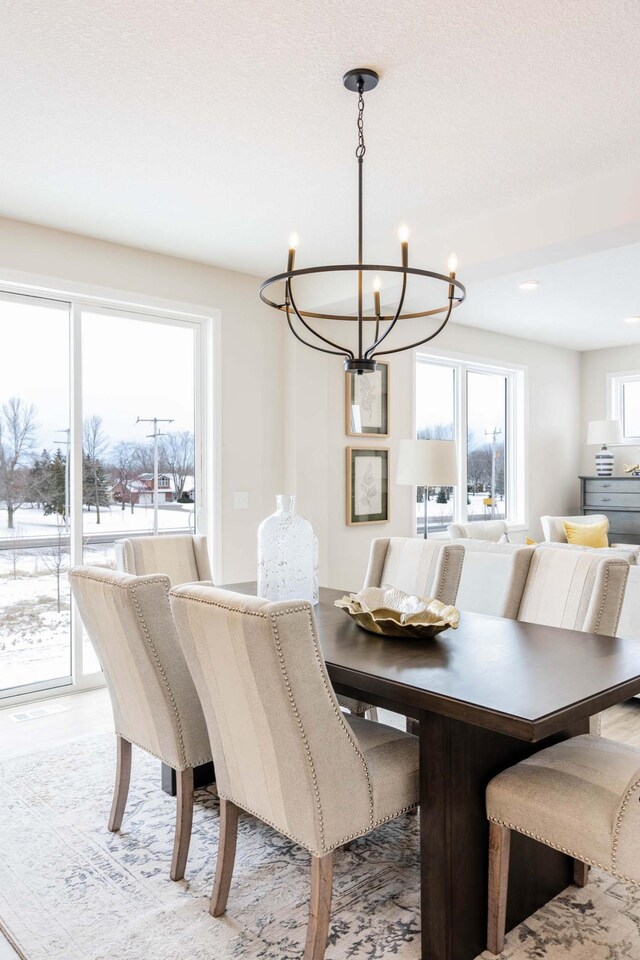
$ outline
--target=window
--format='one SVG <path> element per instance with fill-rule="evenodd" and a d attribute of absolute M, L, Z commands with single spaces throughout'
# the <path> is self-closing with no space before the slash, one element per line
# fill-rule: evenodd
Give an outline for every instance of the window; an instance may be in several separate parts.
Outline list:
<path fill-rule="evenodd" d="M 621 421 L 622 437 L 622 444 L 638 445 L 640 441 L 640 372 L 634 372 L 610 374 L 608 378 L 609 395 L 608 401 L 609 418 Z"/>
<path fill-rule="evenodd" d="M 205 531 L 204 474 L 207 461 L 204 394 L 207 365 L 203 360 L 206 320 L 119 309 L 100 304 L 0 293 L 0 332 L 4 349 L 0 352 L 0 697 L 22 696 L 63 686 L 91 686 L 101 681 L 100 666 L 72 608 L 67 573 L 72 565 L 86 563 L 114 569 L 116 539 L 152 534 Z"/>
<path fill-rule="evenodd" d="M 451 522 L 469 522 L 504 518 L 511 524 L 525 524 L 524 419 L 524 370 L 516 368 L 504 368 L 437 357 L 418 355 L 416 369 L 416 436 L 421 439 L 453 439 L 458 443 L 459 484 L 455 487 L 428 487 L 426 509 L 428 535 L 443 533 Z M 418 488 L 416 495 L 416 531 L 424 534 L 425 490 Z"/>

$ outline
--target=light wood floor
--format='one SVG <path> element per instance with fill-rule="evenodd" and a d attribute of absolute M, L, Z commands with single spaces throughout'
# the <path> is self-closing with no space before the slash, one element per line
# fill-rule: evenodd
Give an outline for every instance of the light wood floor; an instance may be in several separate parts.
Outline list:
<path fill-rule="evenodd" d="M 112 712 L 107 692 L 105 688 L 88 692 L 73 694 L 51 700 L 31 703 L 20 707 L 7 707 L 0 709 L 0 761 L 26 753 L 35 746 L 57 746 L 74 741 L 80 736 L 87 736 L 113 731 Z M 630 743 L 640 747 L 640 699 L 634 699 L 610 709 L 603 714 L 602 734 L 612 739 Z M 15 713 L 52 703 L 60 705 L 64 710 L 44 717 L 15 723 L 11 718 Z M 0 932 L 0 960 L 16 960 L 17 955 Z M 397 718 L 385 711 L 380 711 L 380 721 L 398 725 Z"/>

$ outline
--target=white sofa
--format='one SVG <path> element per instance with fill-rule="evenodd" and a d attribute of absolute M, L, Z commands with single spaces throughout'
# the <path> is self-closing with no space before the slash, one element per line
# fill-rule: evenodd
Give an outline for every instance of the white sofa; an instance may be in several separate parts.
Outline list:
<path fill-rule="evenodd" d="M 472 539 L 497 543 L 508 536 L 508 527 L 506 521 L 502 520 L 494 520 L 492 521 L 482 521 L 463 524 L 452 523 L 448 527 L 449 538 L 452 540 Z"/>

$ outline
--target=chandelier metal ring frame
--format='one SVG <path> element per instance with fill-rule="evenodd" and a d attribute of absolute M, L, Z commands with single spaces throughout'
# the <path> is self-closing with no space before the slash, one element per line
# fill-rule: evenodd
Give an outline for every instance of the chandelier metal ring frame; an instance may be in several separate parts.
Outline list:
<path fill-rule="evenodd" d="M 408 266 L 408 239 L 401 240 L 401 265 L 363 264 L 363 162 L 366 149 L 363 130 L 364 92 L 375 88 L 379 76 L 372 70 L 359 68 L 346 73 L 342 81 L 346 88 L 358 93 L 358 145 L 356 151 L 358 166 L 358 262 L 354 264 L 340 264 L 294 269 L 295 246 L 290 244 L 287 270 L 265 280 L 260 287 L 260 298 L 267 305 L 285 313 L 290 330 L 301 343 L 317 351 L 344 357 L 345 371 L 360 374 L 376 370 L 376 357 L 413 349 L 435 338 L 445 328 L 453 309 L 465 301 L 466 293 L 464 285 L 456 279 L 455 264 L 448 275 Z M 293 291 L 293 281 L 304 276 L 355 271 L 358 275 L 358 305 L 356 314 L 342 314 L 299 309 Z M 401 274 L 402 279 L 400 296 L 395 311 L 387 314 L 381 314 L 379 287 L 374 287 L 374 315 L 365 315 L 363 308 L 363 274 L 371 272 L 378 274 Z M 443 282 L 448 285 L 447 304 L 433 309 L 403 313 L 409 275 Z M 442 316 L 438 327 L 428 335 L 414 342 L 389 349 L 379 349 L 400 320 Z M 330 339 L 313 328 L 307 321 L 315 319 L 353 322 L 358 324 L 358 345 L 357 352 Z M 267 297 L 267 291 L 273 284 L 285 283 L 284 302 L 277 302 Z M 366 323 L 375 323 L 373 342 L 364 349 Z M 302 334 L 305 330 L 326 346 L 310 342 Z M 297 320 L 302 330 L 296 330 L 293 317 Z M 388 322 L 387 326 L 380 335 L 380 325 Z"/>

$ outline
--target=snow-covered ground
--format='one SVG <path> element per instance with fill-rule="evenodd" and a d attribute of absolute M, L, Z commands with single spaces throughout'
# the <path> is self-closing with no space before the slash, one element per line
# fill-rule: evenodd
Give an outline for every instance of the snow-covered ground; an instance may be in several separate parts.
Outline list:
<path fill-rule="evenodd" d="M 97 533 L 112 534 L 117 538 L 133 531 L 153 531 L 153 507 L 136 505 L 132 513 L 128 505 L 123 511 L 120 505 L 115 504 L 100 509 L 100 524 L 98 524 L 95 509 L 84 508 L 82 517 L 84 537 Z M 43 510 L 25 504 L 14 515 L 15 530 L 8 530 L 7 511 L 0 509 L 0 540 L 15 536 L 19 538 L 33 536 L 56 535 L 60 519 L 57 515 L 45 516 Z M 158 513 L 159 530 L 179 529 L 188 531 L 193 528 L 194 504 L 161 504 Z"/>
<path fill-rule="evenodd" d="M 58 517 L 45 517 L 41 510 L 24 507 L 15 513 L 15 530 L 8 531 L 6 511 L 0 511 L 0 649 L 0 691 L 23 685 L 69 676 L 71 668 L 69 565 L 69 556 L 67 547 L 58 548 Z M 134 532 L 152 531 L 154 508 L 136 506 L 133 511 L 113 506 L 101 510 L 101 523 L 97 526 L 95 511 L 83 510 L 83 539 L 95 534 L 109 535 L 114 540 Z M 159 509 L 159 529 L 190 531 L 193 521 L 193 505 L 172 504 Z M 85 541 L 83 562 L 115 568 L 113 542 L 92 544 Z M 97 670 L 97 660 L 85 639 L 85 673 Z M 33 537 L 39 545 L 23 548 L 24 540 Z M 2 546 L 15 538 L 17 547 Z M 43 537 L 51 537 L 48 545 L 41 545 Z M 60 606 L 58 610 L 58 585 L 60 592 Z"/>

